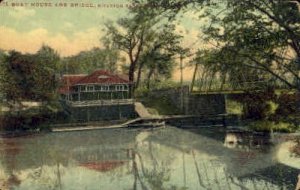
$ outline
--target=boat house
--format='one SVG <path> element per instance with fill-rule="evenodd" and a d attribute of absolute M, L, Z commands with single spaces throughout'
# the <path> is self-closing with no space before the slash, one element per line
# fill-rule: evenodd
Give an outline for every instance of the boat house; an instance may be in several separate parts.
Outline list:
<path fill-rule="evenodd" d="M 114 119 L 132 117 L 132 110 L 134 110 L 134 102 L 130 90 L 132 85 L 127 78 L 114 74 L 104 70 L 97 70 L 92 73 L 88 75 L 65 75 L 62 77 L 61 84 L 59 91 L 63 104 L 66 110 L 71 113 L 73 120 L 80 121 L 94 121 L 106 119 Z"/>
<path fill-rule="evenodd" d="M 131 99 L 130 92 L 130 82 L 126 79 L 103 70 L 98 70 L 89 75 L 67 75 L 63 76 L 62 81 L 63 85 L 60 89 L 60 93 L 65 100 L 74 102 L 89 101 L 94 101 L 98 100 L 103 101 L 120 100 Z"/>

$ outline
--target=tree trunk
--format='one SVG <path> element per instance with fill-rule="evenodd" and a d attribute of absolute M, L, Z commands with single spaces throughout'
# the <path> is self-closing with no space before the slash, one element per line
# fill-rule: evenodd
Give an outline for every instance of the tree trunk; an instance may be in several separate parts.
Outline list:
<path fill-rule="evenodd" d="M 138 74 L 136 84 L 136 88 L 138 88 L 140 84 L 141 77 L 142 69 L 144 65 L 144 62 L 140 63 L 138 71 Z"/>
<path fill-rule="evenodd" d="M 131 83 L 129 87 L 129 94 L 130 92 L 129 97 L 132 98 L 133 98 L 134 92 L 135 87 L 133 86 L 135 85 L 134 82 L 134 77 L 135 65 L 131 63 L 130 66 L 128 75 L 129 77 L 129 82 Z"/>
<path fill-rule="evenodd" d="M 153 74 L 154 70 L 155 69 L 151 68 L 148 74 L 147 79 L 147 88 L 149 91 L 150 87 L 150 81 Z"/>
<path fill-rule="evenodd" d="M 129 68 L 129 75 L 128 73 L 129 77 L 129 81 L 132 83 L 134 83 L 134 75 L 135 65 L 131 64 Z"/>
<path fill-rule="evenodd" d="M 130 65 L 128 73 L 129 81 L 131 83 L 129 87 L 130 87 L 129 89 L 130 95 L 129 93 L 130 98 L 133 98 L 134 90 L 135 86 L 134 88 L 134 74 L 135 70 L 136 62 L 133 57 L 132 51 L 134 50 L 130 49 L 128 53 L 130 60 Z"/>

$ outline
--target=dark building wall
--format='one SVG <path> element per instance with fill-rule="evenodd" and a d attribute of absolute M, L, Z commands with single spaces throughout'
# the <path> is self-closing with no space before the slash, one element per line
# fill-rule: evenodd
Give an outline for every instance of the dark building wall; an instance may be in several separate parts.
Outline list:
<path fill-rule="evenodd" d="M 113 120 L 124 119 L 135 118 L 136 114 L 135 109 L 133 104 L 129 104 L 127 105 L 113 105 L 101 106 L 81 107 L 69 107 L 70 119 L 73 122 L 88 122 L 92 121 Z"/>

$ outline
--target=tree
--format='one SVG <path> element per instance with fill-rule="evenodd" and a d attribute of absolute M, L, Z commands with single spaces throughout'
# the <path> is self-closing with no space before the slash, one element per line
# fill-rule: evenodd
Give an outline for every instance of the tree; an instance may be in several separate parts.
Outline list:
<path fill-rule="evenodd" d="M 4 95 L 7 101 L 11 101 L 15 103 L 19 103 L 24 100 L 41 101 L 50 101 L 54 99 L 57 95 L 56 90 L 58 86 L 57 70 L 59 69 L 60 63 L 60 58 L 58 54 L 51 48 L 47 46 L 42 46 L 40 50 L 35 54 L 23 54 L 19 52 L 15 51 L 10 51 L 5 57 L 2 66 L 1 88 Z"/>
<path fill-rule="evenodd" d="M 140 9 L 136 8 L 131 10 L 131 15 L 127 18 L 123 18 L 117 21 L 117 25 L 107 24 L 107 33 L 106 38 L 111 41 L 114 46 L 121 51 L 126 52 L 129 61 L 128 72 L 129 79 L 132 83 L 136 82 L 136 87 L 138 87 L 140 83 L 143 70 L 147 64 L 155 65 L 150 61 L 157 61 L 164 55 L 164 59 L 168 58 L 169 59 L 176 54 L 176 52 L 179 48 L 181 36 L 174 34 L 175 28 L 174 24 L 169 24 L 158 19 L 153 19 L 151 11 L 143 11 Z M 156 55 L 160 55 L 154 59 L 151 57 Z M 137 77 L 134 76 L 137 71 Z M 149 79 L 152 75 L 150 73 Z"/>
<path fill-rule="evenodd" d="M 257 0 L 253 1 L 231 1 L 226 4 L 226 14 L 218 18 L 214 17 L 212 26 L 206 29 L 206 33 L 209 39 L 223 43 L 222 45 L 217 45 L 215 49 L 219 49 L 219 53 L 228 54 L 235 54 L 237 58 L 230 62 L 234 68 L 241 66 L 267 72 L 291 88 L 299 88 L 294 81 L 299 79 L 299 74 L 297 71 L 295 61 L 299 59 L 300 54 L 299 47 L 299 37 L 300 31 L 299 24 L 300 18 L 299 11 L 294 9 L 294 4 L 279 0 L 275 1 L 264 0 L 260 1 Z M 225 60 L 229 60 L 228 56 L 223 56 Z M 219 29 L 222 25 L 222 30 Z"/>
<path fill-rule="evenodd" d="M 146 74 L 146 85 L 147 89 L 150 89 L 151 78 L 156 74 L 158 76 L 162 76 L 163 78 L 161 79 L 167 79 L 171 78 L 172 72 L 175 65 L 175 63 L 172 57 L 162 54 L 159 52 L 153 52 L 148 54 L 143 58 L 143 62 L 146 66 L 147 69 Z"/>
<path fill-rule="evenodd" d="M 117 21 L 117 27 L 111 24 L 107 24 L 107 35 L 106 37 L 110 39 L 115 47 L 120 50 L 125 52 L 128 56 L 130 62 L 128 71 L 129 81 L 133 83 L 135 79 L 135 71 L 139 60 L 142 54 L 143 49 L 148 40 L 152 37 L 153 31 L 149 29 L 151 25 L 150 22 L 144 22 L 136 18 L 123 18 Z"/>
<path fill-rule="evenodd" d="M 96 48 L 91 49 L 93 50 L 87 51 L 83 51 L 76 55 L 68 57 L 63 59 L 63 65 L 62 72 L 65 73 L 88 73 L 92 72 L 96 69 L 103 69 L 108 70 L 112 72 L 116 70 L 117 66 L 117 62 L 120 60 L 120 56 L 118 51 L 112 48 L 105 44 L 105 48 L 104 49 Z"/>
<path fill-rule="evenodd" d="M 2 101 L 3 101 L 4 95 L 4 85 L 3 81 L 5 77 L 5 71 L 4 73 L 5 69 L 5 61 L 6 57 L 5 52 L 0 49 L 0 96 Z"/>
<path fill-rule="evenodd" d="M 299 83 L 300 79 L 299 73 L 300 55 L 300 24 L 299 1 L 273 0 L 247 0 L 243 1 L 235 0 L 226 0 L 222 2 L 217 2 L 206 0 L 187 0 L 183 1 L 177 0 L 172 0 L 167 2 L 162 0 L 158 1 L 148 0 L 144 6 L 148 6 L 153 3 L 158 7 L 162 7 L 157 11 L 160 15 L 162 11 L 169 18 L 174 18 L 179 11 L 195 8 L 201 8 L 204 12 L 201 17 L 209 18 L 210 24 L 203 26 L 203 31 L 206 40 L 211 47 L 207 53 L 212 53 L 219 57 L 223 56 L 223 63 L 230 67 L 250 68 L 256 70 L 267 72 L 290 88 L 300 89 Z M 137 1 L 137 3 L 145 4 L 145 1 Z"/>
<path fill-rule="evenodd" d="M 32 61 L 28 55 L 23 55 L 19 52 L 14 51 L 10 51 L 8 55 L 6 57 L 3 66 L 3 77 L 1 78 L 2 82 L 2 88 L 5 98 L 9 101 L 13 101 L 14 103 L 18 103 L 23 99 L 24 99 L 31 94 L 29 87 L 32 86 L 32 80 L 30 80 L 29 76 L 31 77 L 32 72 L 31 74 Z"/>
<path fill-rule="evenodd" d="M 32 71 L 33 73 L 33 79 L 34 83 L 32 87 L 32 92 L 34 95 L 36 99 L 44 101 L 50 101 L 56 98 L 57 94 L 57 90 L 59 86 L 58 73 L 59 75 L 58 70 L 59 72 L 61 66 L 61 62 L 60 58 L 58 54 L 55 50 L 48 46 L 43 45 L 38 51 L 36 54 L 32 55 L 34 62 L 34 67 Z"/>
<path fill-rule="evenodd" d="M 139 62 L 138 73 L 136 83 L 136 85 L 138 88 L 141 81 L 141 75 L 143 70 L 146 66 L 147 78 L 146 76 L 147 83 L 147 87 L 150 88 L 150 79 L 155 73 L 159 76 L 166 78 L 170 78 L 175 64 L 175 56 L 181 51 L 180 45 L 180 41 L 182 37 L 176 34 L 175 33 L 175 25 L 168 24 L 164 26 L 162 30 L 154 33 L 152 41 L 149 41 L 143 53 Z"/>

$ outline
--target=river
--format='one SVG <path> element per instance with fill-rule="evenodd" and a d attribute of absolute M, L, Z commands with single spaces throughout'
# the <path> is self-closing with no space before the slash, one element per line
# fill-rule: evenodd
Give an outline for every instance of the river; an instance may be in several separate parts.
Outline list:
<path fill-rule="evenodd" d="M 276 134 L 272 135 L 244 132 L 222 128 L 211 128 L 181 129 L 172 127 L 157 129 L 108 129 L 91 131 L 75 132 L 50 133 L 14 138 L 0 138 L 0 190 L 46 190 L 50 189 L 67 190 L 151 190 L 195 190 L 199 189 L 224 190 L 243 189 L 258 190 L 267 189 L 272 190 L 281 189 L 294 190 L 296 186 L 300 172 L 300 158 L 293 155 L 290 151 L 295 144 L 289 134 Z"/>

